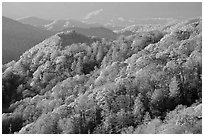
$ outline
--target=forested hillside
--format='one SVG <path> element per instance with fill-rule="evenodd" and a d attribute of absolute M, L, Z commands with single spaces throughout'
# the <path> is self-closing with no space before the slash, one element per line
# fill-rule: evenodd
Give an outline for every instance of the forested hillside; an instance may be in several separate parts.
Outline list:
<path fill-rule="evenodd" d="M 51 133 L 56 134 L 62 133 L 79 134 L 143 134 L 149 133 L 152 134 L 172 133 L 183 134 L 202 134 L 202 19 L 198 18 L 174 23 L 153 28 L 142 28 L 138 31 L 132 27 L 128 30 L 128 34 L 120 37 L 115 40 L 109 40 L 92 37 L 86 37 L 73 31 L 69 32 L 61 32 L 45 40 L 24 53 L 17 62 L 13 61 L 3 65 L 2 84 L 3 113 L 2 118 L 2 133 L 32 134 L 36 133 L 45 134 Z"/>

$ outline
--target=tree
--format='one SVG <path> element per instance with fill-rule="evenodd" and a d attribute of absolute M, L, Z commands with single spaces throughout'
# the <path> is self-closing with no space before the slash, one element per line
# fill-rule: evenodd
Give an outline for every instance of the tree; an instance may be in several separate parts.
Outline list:
<path fill-rule="evenodd" d="M 75 71 L 76 65 L 77 63 L 75 59 L 71 66 L 72 71 Z"/>
<path fill-rule="evenodd" d="M 17 94 L 17 90 L 18 86 L 22 83 L 22 77 L 20 75 L 16 74 L 12 71 L 8 72 L 7 72 L 3 74 L 2 79 L 2 92 L 3 98 L 2 96 L 3 100 L 2 98 L 3 106 L 4 108 L 8 108 L 10 104 L 20 99 L 21 99 L 21 95 Z"/>
<path fill-rule="evenodd" d="M 143 118 L 145 110 L 144 106 L 141 99 L 142 99 L 142 95 L 140 94 L 139 93 L 135 100 L 133 108 L 133 114 L 135 117 L 135 123 L 137 124 L 141 122 Z"/>
<path fill-rule="evenodd" d="M 96 56 L 96 61 L 99 62 L 103 59 L 103 50 L 101 46 L 98 47 L 98 52 Z"/>
<path fill-rule="evenodd" d="M 177 97 L 179 94 L 179 87 L 178 86 L 179 84 L 175 76 L 174 76 L 171 81 L 169 85 L 170 97 Z"/>
<path fill-rule="evenodd" d="M 5 134 L 10 134 L 18 131 L 22 128 L 23 124 L 23 119 L 21 114 L 3 114 L 2 119 L 2 133 Z"/>
<path fill-rule="evenodd" d="M 96 105 L 94 101 L 90 99 L 89 98 L 85 93 L 84 95 L 80 95 L 76 102 L 77 102 L 77 105 L 75 106 L 75 110 L 78 115 L 79 113 L 79 119 L 80 123 L 78 127 L 79 127 L 79 133 L 89 133 L 89 131 L 93 131 L 93 126 L 88 126 L 91 125 L 95 125 L 97 118 L 96 119 L 97 111 L 96 113 L 97 108 L 96 110 Z"/>
<path fill-rule="evenodd" d="M 81 58 L 79 57 L 76 64 L 75 69 L 75 70 L 77 74 L 81 74 L 82 72 L 83 66 Z"/>
<path fill-rule="evenodd" d="M 168 95 L 168 91 L 164 89 L 156 89 L 153 93 L 151 98 L 150 105 L 151 111 L 153 116 L 156 117 L 161 116 L 162 118 L 165 114 L 165 113 L 169 108 L 170 106 L 171 108 L 171 104 L 169 102 Z"/>
<path fill-rule="evenodd" d="M 59 119 L 57 116 L 57 114 L 49 113 L 47 114 L 42 114 L 38 119 L 31 130 L 28 133 L 46 134 L 55 134 L 60 132 L 60 131 L 57 126 L 58 126 L 57 123 L 57 122 Z"/>
<path fill-rule="evenodd" d="M 75 121 L 70 118 L 62 118 L 64 119 L 60 119 L 58 123 L 59 128 L 62 132 L 64 134 L 75 134 L 73 133 L 77 134 L 76 133 L 74 129 L 74 126 L 75 128 L 73 121 Z"/>

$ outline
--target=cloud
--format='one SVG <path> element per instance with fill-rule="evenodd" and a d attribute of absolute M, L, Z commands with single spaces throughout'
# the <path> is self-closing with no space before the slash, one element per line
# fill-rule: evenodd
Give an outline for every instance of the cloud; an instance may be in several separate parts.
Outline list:
<path fill-rule="evenodd" d="M 122 17 L 118 17 L 118 20 L 120 21 L 124 21 L 126 20 Z"/>
<path fill-rule="evenodd" d="M 84 19 L 88 19 L 92 18 L 92 17 L 97 15 L 103 11 L 103 9 L 98 9 L 100 10 L 91 11 L 93 12 L 88 13 Z"/>

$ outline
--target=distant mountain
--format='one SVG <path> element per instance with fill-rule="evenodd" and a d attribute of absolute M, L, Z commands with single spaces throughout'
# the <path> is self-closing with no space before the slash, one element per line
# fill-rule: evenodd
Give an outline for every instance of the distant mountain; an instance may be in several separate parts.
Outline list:
<path fill-rule="evenodd" d="M 115 32 L 119 35 L 127 36 L 135 34 L 134 33 L 134 32 L 127 30 L 123 30 L 125 31 L 122 30 L 121 31 L 117 31 Z"/>
<path fill-rule="evenodd" d="M 98 27 L 104 27 L 113 30 L 119 30 L 124 28 L 124 26 L 120 26 L 109 23 L 103 24 L 95 23 L 91 23 L 87 21 L 82 21 L 71 19 L 66 19 L 50 20 L 40 18 L 36 17 L 26 17 L 16 20 L 18 21 L 25 24 L 29 24 L 37 27 L 41 29 L 45 29 L 53 31 L 60 31 L 66 28 L 79 27 L 83 28 Z"/>
<path fill-rule="evenodd" d="M 20 55 L 32 47 L 50 36 L 54 34 L 55 33 L 46 30 L 42 30 L 33 26 L 27 24 L 23 24 L 19 22 L 8 18 L 3 16 L 2 19 L 2 54 L 3 64 L 8 62 L 12 60 L 18 60 Z"/>
<path fill-rule="evenodd" d="M 96 27 L 86 28 L 72 27 L 73 28 L 68 28 L 62 31 L 72 30 L 76 31 L 78 33 L 82 34 L 86 36 L 95 36 L 101 38 L 110 39 L 112 40 L 117 38 L 119 36 L 111 30 L 108 29 L 103 27 Z"/>
<path fill-rule="evenodd" d="M 48 20 L 36 17 L 34 17 L 30 16 L 32 17 L 27 17 L 21 18 L 16 21 L 18 21 L 25 24 L 31 24 L 29 25 L 39 26 L 46 25 L 52 22 L 54 20 Z"/>
<path fill-rule="evenodd" d="M 49 20 L 36 17 L 26 17 L 16 20 L 18 21 L 25 24 L 29 24 L 35 26 L 36 26 L 39 28 L 54 31 L 60 31 L 67 28 L 78 27 L 84 28 L 97 27 L 104 27 L 110 29 L 114 31 L 116 30 L 120 30 L 126 27 L 134 25 L 158 25 L 165 24 L 171 22 L 177 21 L 176 19 L 170 18 L 143 18 L 131 19 L 127 19 L 122 17 L 114 18 L 110 19 L 109 21 L 101 19 L 100 23 L 98 23 L 97 19 L 95 20 L 81 20 L 67 19 Z M 96 23 L 93 23 L 94 22 Z"/>
<path fill-rule="evenodd" d="M 39 26 L 40 23 L 39 23 L 38 23 L 38 28 L 47 30 L 52 31 L 58 33 L 56 32 L 67 31 L 74 30 L 78 33 L 82 34 L 86 36 L 95 36 L 101 38 L 111 39 L 115 39 L 117 36 L 117 34 L 112 31 L 112 30 L 119 29 L 119 30 L 123 28 L 124 27 L 118 27 L 113 25 L 111 26 L 106 25 L 104 28 L 103 25 L 102 25 L 95 23 L 82 22 L 77 20 L 69 19 L 63 19 L 59 20 L 55 20 L 50 23 L 45 25 L 42 23 L 44 25 Z M 29 19 L 30 22 L 26 22 L 32 25 L 36 26 L 37 24 L 36 22 L 46 22 L 47 21 L 42 19 L 35 17 Z M 111 30 L 108 29 L 109 28 L 111 28 Z M 33 19 L 33 24 L 32 22 Z"/>
<path fill-rule="evenodd" d="M 47 30 L 54 31 L 59 31 L 63 30 L 67 28 L 78 27 L 83 28 L 98 27 L 103 25 L 92 23 L 91 24 L 75 20 L 67 19 L 69 20 L 55 20 L 49 24 L 48 24 L 44 26 Z"/>
<path fill-rule="evenodd" d="M 164 24 L 177 21 L 177 19 L 169 18 L 142 18 L 144 19 L 139 19 L 129 20 L 129 22 L 132 22 L 134 24 L 143 24 L 147 25 L 148 24 L 153 24 L 151 25 L 156 24 Z"/>
<path fill-rule="evenodd" d="M 109 19 L 108 23 L 107 20 L 101 20 L 101 23 L 105 25 L 104 26 L 110 27 L 115 26 L 116 28 L 118 27 L 126 27 L 132 25 L 148 25 L 153 24 L 151 25 L 156 24 L 165 24 L 171 22 L 177 21 L 177 19 L 171 18 L 132 18 L 132 19 L 120 17 L 115 17 L 111 19 Z M 98 22 L 97 21 L 97 20 L 92 19 L 92 21 Z M 86 20 L 89 21 L 91 20 Z M 116 30 L 118 29 L 114 29 Z"/>

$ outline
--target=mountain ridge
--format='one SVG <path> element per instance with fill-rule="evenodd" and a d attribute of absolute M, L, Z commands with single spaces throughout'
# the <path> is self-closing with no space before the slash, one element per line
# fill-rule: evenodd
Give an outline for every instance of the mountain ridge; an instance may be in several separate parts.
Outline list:
<path fill-rule="evenodd" d="M 17 60 L 17 56 L 18 58 L 23 52 L 32 47 L 38 43 L 52 35 L 54 33 L 44 30 L 42 30 L 33 26 L 27 24 L 23 24 L 17 21 L 7 18 L 3 16 L 2 19 L 2 37 L 3 63 L 5 63 L 12 60 L 12 59 Z"/>

